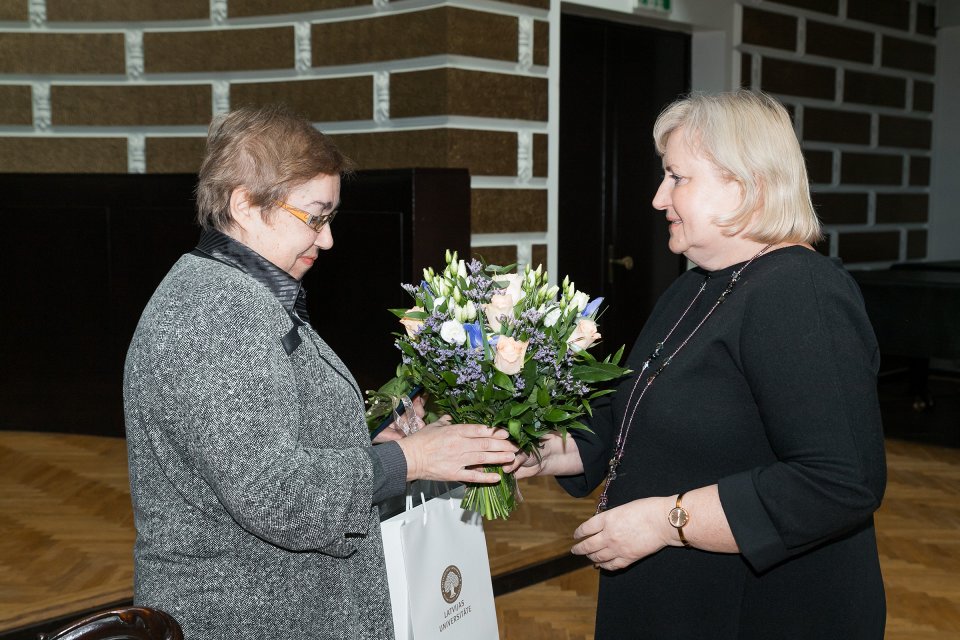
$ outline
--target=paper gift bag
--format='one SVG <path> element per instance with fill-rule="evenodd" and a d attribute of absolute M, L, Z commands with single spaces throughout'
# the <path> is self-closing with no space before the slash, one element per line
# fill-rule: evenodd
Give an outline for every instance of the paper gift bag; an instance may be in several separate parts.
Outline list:
<path fill-rule="evenodd" d="M 422 517 L 423 506 L 413 507 L 413 494 L 408 489 L 405 508 L 403 496 L 399 497 L 399 506 L 394 499 L 389 504 L 380 506 L 381 517 L 388 516 L 381 523 L 384 553 L 395 635 L 396 640 L 413 640 L 413 634 L 408 605 L 408 591 L 400 530 L 408 519 Z"/>
<path fill-rule="evenodd" d="M 459 507 L 464 487 L 459 487 L 382 522 L 382 527 L 396 637 L 400 640 L 432 640 L 436 639 L 477 640 L 494 640 L 499 637 L 486 544 L 480 515 Z M 401 544 L 397 554 L 397 538 Z"/>

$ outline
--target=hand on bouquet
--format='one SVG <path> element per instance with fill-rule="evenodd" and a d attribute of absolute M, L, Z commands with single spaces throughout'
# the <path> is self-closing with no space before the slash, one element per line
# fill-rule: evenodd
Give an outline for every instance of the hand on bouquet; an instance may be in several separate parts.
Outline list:
<path fill-rule="evenodd" d="M 412 420 L 406 411 L 398 417 L 401 424 L 396 421 L 392 422 L 385 428 L 374 438 L 373 442 L 378 444 L 384 442 L 403 439 L 407 435 L 404 431 L 415 432 L 424 427 L 423 418 L 426 413 L 425 407 L 426 399 L 426 394 L 418 394 L 411 402 L 415 414 Z M 445 416 L 436 422 L 443 424 L 449 424 L 449 417 Z M 446 418 L 447 422 L 442 422 Z"/>
<path fill-rule="evenodd" d="M 543 472 L 543 467 L 542 460 L 533 455 L 518 451 L 515 460 L 511 463 L 504 466 L 504 473 L 512 473 L 516 479 L 522 479 L 539 475 Z"/>
<path fill-rule="evenodd" d="M 585 555 L 593 562 L 595 567 L 613 571 L 623 568 L 662 549 L 666 546 L 674 544 L 671 539 L 670 526 L 665 516 L 673 506 L 669 498 L 656 497 L 635 500 L 600 513 L 581 524 L 573 534 L 578 541 L 570 551 L 577 555 Z"/>
<path fill-rule="evenodd" d="M 504 472 L 514 474 L 515 479 L 521 479 L 539 475 L 551 475 L 556 476 L 575 475 L 583 472 L 583 467 L 575 439 L 569 436 L 565 438 L 554 432 L 540 438 L 539 458 L 535 455 L 522 452 L 518 452 L 516 460 L 512 463 L 504 466 Z"/>
<path fill-rule="evenodd" d="M 501 478 L 498 473 L 484 472 L 480 467 L 487 465 L 502 465 L 514 462 L 517 447 L 507 439 L 509 434 L 504 430 L 477 424 L 450 424 L 449 415 L 398 441 L 407 459 L 407 480 L 422 479 L 490 484 L 499 482 Z"/>

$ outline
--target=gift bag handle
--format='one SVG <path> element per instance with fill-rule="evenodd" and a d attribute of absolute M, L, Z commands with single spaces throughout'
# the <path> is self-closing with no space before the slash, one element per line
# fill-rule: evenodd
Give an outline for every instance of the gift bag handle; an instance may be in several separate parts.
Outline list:
<path fill-rule="evenodd" d="M 452 490 L 450 487 L 450 483 L 446 481 L 436 481 L 436 484 L 442 485 L 442 491 L 438 490 L 438 494 L 433 497 L 435 498 L 447 494 Z M 423 502 L 424 506 L 423 513 L 423 524 L 426 525 L 427 521 L 427 515 L 428 509 L 427 505 L 429 501 Z M 446 501 L 449 503 L 449 508 L 454 511 L 458 506 L 457 501 L 451 499 Z M 424 495 L 421 491 L 421 497 Z"/>

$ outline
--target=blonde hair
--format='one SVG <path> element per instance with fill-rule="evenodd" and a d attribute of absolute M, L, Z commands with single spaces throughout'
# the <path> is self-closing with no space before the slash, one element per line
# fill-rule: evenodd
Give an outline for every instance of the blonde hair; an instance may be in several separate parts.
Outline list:
<path fill-rule="evenodd" d="M 330 138 L 319 131 L 306 119 L 292 112 L 282 105 L 270 105 L 259 107 L 243 107 L 214 119 L 209 127 L 205 157 L 200 168 L 197 189 L 197 220 L 201 227 L 225 231 L 233 225 L 229 202 L 232 192 L 241 185 L 248 190 L 251 204 L 260 208 L 265 220 L 273 213 L 275 201 L 284 201 L 291 190 L 319 175 L 339 175 L 351 172 L 354 163 L 339 151 Z"/>
<path fill-rule="evenodd" d="M 724 234 L 732 236 L 745 231 L 745 237 L 757 242 L 773 244 L 782 242 L 813 243 L 822 238 L 821 226 L 812 205 L 804 159 L 788 113 L 779 102 L 765 93 L 741 90 L 731 93 L 708 94 L 694 93 L 671 104 L 662 111 L 655 124 L 653 134 L 658 154 L 664 155 L 669 136 L 680 128 L 684 142 L 715 165 L 724 176 L 740 183 L 744 201 L 734 212 L 716 218 L 714 223 L 725 228 Z"/>

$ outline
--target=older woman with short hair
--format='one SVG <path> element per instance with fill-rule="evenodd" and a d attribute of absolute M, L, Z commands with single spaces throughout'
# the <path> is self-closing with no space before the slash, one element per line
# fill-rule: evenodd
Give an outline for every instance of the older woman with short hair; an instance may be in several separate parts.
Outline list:
<path fill-rule="evenodd" d="M 169 611 L 182 625 L 186 639 L 392 638 L 392 623 L 376 503 L 403 492 L 406 480 L 420 478 L 495 483 L 500 477 L 474 467 L 513 461 L 515 448 L 487 426 L 430 424 L 405 439 L 371 447 L 361 393 L 347 368 L 308 323 L 302 277 L 334 242 L 330 226 L 340 202 L 340 176 L 352 165 L 330 140 L 304 119 L 281 108 L 242 108 L 213 121 L 197 187 L 198 218 L 204 230 L 197 247 L 174 265 L 145 308 L 127 354 L 124 388 L 130 478 L 137 537 L 135 549 L 135 603 Z"/>
<path fill-rule="evenodd" d="M 729 94 L 693 95 L 668 106 L 655 123 L 654 136 L 665 174 L 652 205 L 666 215 L 670 249 L 695 263 L 662 296 L 640 334 L 627 363 L 636 373 L 623 381 L 612 401 L 596 408 L 589 432 L 572 432 L 573 438 L 545 440 L 542 461 L 526 460 L 517 475 L 553 474 L 572 495 L 584 497 L 603 484 L 596 515 L 578 527 L 573 553 L 585 555 L 601 569 L 596 638 L 601 639 L 654 638 L 881 638 L 885 622 L 885 601 L 872 515 L 880 504 L 885 486 L 885 458 L 876 384 L 879 350 L 856 283 L 839 264 L 811 249 L 821 230 L 811 204 L 803 157 L 786 110 L 765 94 L 742 91 Z"/>

